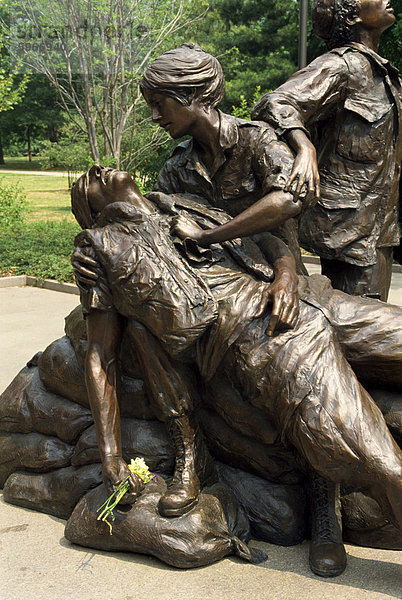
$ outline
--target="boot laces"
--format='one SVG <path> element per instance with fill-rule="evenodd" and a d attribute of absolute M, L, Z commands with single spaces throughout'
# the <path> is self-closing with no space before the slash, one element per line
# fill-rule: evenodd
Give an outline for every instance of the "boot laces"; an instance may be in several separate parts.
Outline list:
<path fill-rule="evenodd" d="M 176 426 L 169 427 L 170 436 L 172 440 L 175 447 L 176 452 L 175 463 L 175 469 L 174 474 L 172 479 L 172 483 L 180 480 L 182 474 L 185 467 L 185 449 L 181 433 Z"/>
<path fill-rule="evenodd" d="M 316 532 L 319 538 L 323 541 L 329 542 L 334 540 L 334 529 L 336 525 L 335 521 L 329 510 L 328 511 L 329 507 L 327 499 L 323 497 L 319 497 L 316 506 Z"/>
<path fill-rule="evenodd" d="M 314 481 L 312 488 L 314 495 L 314 511 L 313 515 L 315 518 L 313 528 L 315 532 L 315 537 L 324 542 L 336 542 L 339 532 L 339 523 L 336 515 L 335 508 L 330 501 L 328 484 L 326 480 L 322 479 L 320 482 Z"/>

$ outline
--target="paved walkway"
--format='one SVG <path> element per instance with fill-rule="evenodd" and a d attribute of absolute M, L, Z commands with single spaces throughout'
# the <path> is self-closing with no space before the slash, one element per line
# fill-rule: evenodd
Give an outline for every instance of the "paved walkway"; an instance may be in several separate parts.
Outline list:
<path fill-rule="evenodd" d="M 43 350 L 54 340 L 64 335 L 64 318 L 79 302 L 79 297 L 75 295 L 26 286 L 20 287 L 0 288 L 0 351 L 2 368 L 0 370 L 0 392 L 9 384 L 12 379 L 25 365 L 27 361 L 37 352 Z"/>
<path fill-rule="evenodd" d="M 125 553 L 106 553 L 73 546 L 64 537 L 64 520 L 6 504 L 0 499 L 0 600 L 264 600 L 357 600 L 401 598 L 402 582 L 402 553 L 348 546 L 348 568 L 344 574 L 332 580 L 322 579 L 312 574 L 308 567 L 308 544 L 285 548 L 252 541 L 255 546 L 263 548 L 268 555 L 268 560 L 261 566 L 249 565 L 231 557 L 208 567 L 185 571 L 177 570 L 145 556 Z M 32 355 L 63 334 L 64 317 L 78 302 L 77 296 L 36 288 L 0 288 L 0 352 L 1 358 L 0 391 L 6 386 Z M 402 305 L 402 276 L 395 292 Z"/>

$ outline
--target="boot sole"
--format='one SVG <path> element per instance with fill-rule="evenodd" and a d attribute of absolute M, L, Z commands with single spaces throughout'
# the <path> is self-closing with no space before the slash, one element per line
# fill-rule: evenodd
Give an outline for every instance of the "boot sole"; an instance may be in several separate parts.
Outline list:
<path fill-rule="evenodd" d="M 312 563 L 309 560 L 309 565 L 312 572 L 317 575 L 324 578 L 329 578 L 338 576 L 342 574 L 345 570 L 347 565 L 345 564 L 339 567 L 333 568 L 329 568 L 324 570 L 320 570 L 319 568 L 314 567 Z"/>
<path fill-rule="evenodd" d="M 198 498 L 197 498 L 185 506 L 180 508 L 170 509 L 164 509 L 163 511 L 159 511 L 162 517 L 166 517 L 169 518 L 174 517 L 178 517 L 182 516 L 190 511 L 198 502 Z"/>

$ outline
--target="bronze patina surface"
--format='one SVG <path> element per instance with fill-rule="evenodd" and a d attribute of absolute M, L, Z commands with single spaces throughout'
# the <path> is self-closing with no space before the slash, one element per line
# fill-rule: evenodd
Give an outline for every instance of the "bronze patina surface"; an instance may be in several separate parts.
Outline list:
<path fill-rule="evenodd" d="M 343 486 L 346 537 L 400 548 L 402 459 L 396 439 L 401 433 L 399 415 L 402 384 L 402 310 L 374 299 L 354 297 L 333 288 L 325 276 L 297 277 L 294 257 L 282 241 L 270 233 L 305 210 L 312 197 L 285 189 L 292 172 L 293 153 L 268 124 L 242 121 L 221 113 L 217 107 L 223 95 L 224 78 L 218 61 L 191 43 L 156 58 L 143 77 L 142 88 L 155 120 L 175 138 L 190 134 L 191 140 L 178 147 L 160 174 L 156 190 L 144 197 L 128 173 L 96 165 L 78 180 L 72 191 L 72 209 L 83 230 L 77 237 L 73 260 L 86 324 L 78 312 L 67 319 L 66 337 L 54 343 L 11 383 L 0 402 L 3 455 L 2 473 L 6 500 L 68 517 L 81 496 L 65 532 L 71 541 L 98 548 L 131 550 L 152 554 L 173 565 L 184 567 L 204 565 L 232 553 L 254 562 L 264 558 L 244 545 L 251 533 L 256 537 L 285 544 L 298 543 L 307 533 L 307 512 L 310 505 L 312 524 L 311 569 L 323 576 L 338 575 L 347 566 L 338 514 L 339 485 Z M 116 538 L 95 517 L 96 506 L 127 476 L 131 486 L 116 514 Z M 132 455 L 143 455 L 162 480 L 145 485 L 128 471 L 127 462 Z M 68 398 L 72 403 L 55 427 L 50 394 Z M 43 418 L 34 420 L 33 399 L 40 393 L 44 398 Z M 100 463 L 104 487 L 89 492 L 100 480 Z M 374 384 L 378 389 L 374 399 L 366 389 Z M 67 427 L 69 410 L 76 423 Z M 219 534 L 211 538 L 211 524 Z M 90 427 L 89 405 L 95 426 Z"/>

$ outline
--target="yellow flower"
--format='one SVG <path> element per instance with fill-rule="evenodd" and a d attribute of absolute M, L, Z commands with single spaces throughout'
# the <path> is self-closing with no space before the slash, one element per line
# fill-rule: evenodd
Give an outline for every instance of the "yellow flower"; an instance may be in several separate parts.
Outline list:
<path fill-rule="evenodd" d="M 136 459 L 132 459 L 128 467 L 131 472 L 136 474 L 140 476 L 144 483 L 150 482 L 153 478 L 150 472 L 148 467 L 146 464 L 144 459 L 137 457 Z"/>

